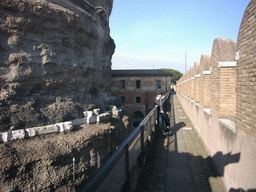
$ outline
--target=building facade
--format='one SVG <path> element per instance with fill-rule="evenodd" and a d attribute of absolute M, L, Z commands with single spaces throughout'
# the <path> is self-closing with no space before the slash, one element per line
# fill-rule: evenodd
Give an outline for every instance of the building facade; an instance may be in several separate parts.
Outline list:
<path fill-rule="evenodd" d="M 171 82 L 171 78 L 172 74 L 168 72 L 158 69 L 154 70 L 112 70 L 112 74 L 111 91 L 112 95 L 115 95 L 122 106 L 124 106 L 126 111 L 133 117 L 133 126 L 136 127 L 150 111 L 154 107 L 154 103 L 156 92 L 162 92 L 163 94 L 170 90 Z"/>

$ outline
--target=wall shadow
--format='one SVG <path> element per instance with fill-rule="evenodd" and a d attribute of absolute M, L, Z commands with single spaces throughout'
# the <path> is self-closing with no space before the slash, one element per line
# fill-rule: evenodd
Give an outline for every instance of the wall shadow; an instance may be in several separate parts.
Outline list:
<path fill-rule="evenodd" d="M 228 191 L 225 187 L 224 183 L 220 183 L 220 179 L 217 177 L 224 177 L 224 172 L 225 167 L 229 164 L 238 163 L 240 160 L 240 153 L 232 154 L 230 153 L 224 154 L 220 151 L 213 156 L 209 156 L 205 157 L 199 155 L 195 155 L 189 152 L 182 152 L 182 146 L 179 146 L 180 141 L 177 140 L 181 139 L 177 137 L 177 134 L 180 130 L 183 123 L 177 123 L 173 128 L 173 135 L 169 139 L 168 146 L 174 146 L 168 149 L 169 160 L 169 165 L 168 169 L 172 179 L 166 181 L 167 190 L 176 191 L 210 191 L 214 190 L 219 189 L 218 191 Z M 218 168 L 217 170 L 214 162 L 218 162 Z M 180 170 L 179 173 L 175 171 Z"/>
<path fill-rule="evenodd" d="M 232 188 L 228 191 L 231 192 L 256 192 L 256 189 L 253 189 L 245 190 L 241 188 L 237 189 Z"/>

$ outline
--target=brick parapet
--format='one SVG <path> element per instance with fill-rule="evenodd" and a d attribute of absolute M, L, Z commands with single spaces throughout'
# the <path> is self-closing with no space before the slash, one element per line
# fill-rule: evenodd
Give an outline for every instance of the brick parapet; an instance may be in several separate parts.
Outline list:
<path fill-rule="evenodd" d="M 220 83 L 219 110 L 219 115 L 221 118 L 233 120 L 234 121 L 235 120 L 236 110 L 236 89 L 235 91 L 236 85 L 236 67 L 221 67 L 220 70 Z"/>
<path fill-rule="evenodd" d="M 204 69 L 200 60 L 200 100 L 204 98 L 199 107 L 196 103 L 189 103 L 185 95 L 178 93 L 178 96 L 183 108 L 198 134 L 203 140 L 212 156 L 217 152 L 228 154 L 228 157 L 212 159 L 214 164 L 218 170 L 223 171 L 223 160 L 227 160 L 229 165 L 225 167 L 225 171 L 223 175 L 224 182 L 229 190 L 238 189 L 248 191 L 256 189 L 255 177 L 256 178 L 255 172 L 256 168 L 255 160 L 256 134 L 256 37 L 256 0 L 251 0 L 244 13 L 238 35 L 237 44 L 231 40 L 227 39 L 216 39 L 213 43 L 210 68 Z M 235 154 L 239 157 L 234 164 L 230 157 Z"/>
<path fill-rule="evenodd" d="M 200 101 L 200 72 L 199 74 L 200 70 L 199 62 L 195 62 L 194 65 L 194 101 L 197 103 L 201 102 Z"/>
<path fill-rule="evenodd" d="M 256 137 L 256 69 L 256 37 L 256 30 L 255 32 L 256 24 L 256 1 L 252 0 L 247 7 L 244 13 L 242 21 L 240 27 L 237 42 L 236 56 L 238 60 L 237 61 L 237 69 L 236 73 L 237 77 L 237 81 L 236 85 L 237 89 L 237 96 L 236 101 L 237 105 L 236 112 L 236 124 L 237 128 L 247 133 Z"/>
<path fill-rule="evenodd" d="M 201 55 L 201 56 L 199 68 L 199 72 L 200 76 L 199 83 L 200 88 L 199 99 L 200 100 L 199 103 L 203 108 L 209 108 L 210 91 L 210 73 L 209 75 L 210 70 L 211 56 L 208 54 L 205 54 Z"/>
<path fill-rule="evenodd" d="M 193 100 L 194 98 L 194 68 L 191 67 L 190 72 L 190 99 Z"/>
<path fill-rule="evenodd" d="M 203 90 L 203 108 L 210 108 L 211 96 L 211 75 L 209 74 L 204 74 L 203 77 L 203 81 L 204 85 Z"/>
<path fill-rule="evenodd" d="M 223 111 L 220 111 L 224 108 L 220 108 L 220 99 L 220 95 L 222 95 L 220 88 L 220 84 L 224 83 L 220 80 L 220 71 L 219 62 L 226 62 L 235 61 L 235 51 L 236 43 L 233 41 L 229 39 L 224 39 L 218 38 L 214 40 L 212 49 L 211 62 L 211 107 L 212 113 L 221 118 L 222 118 L 221 114 L 222 115 L 227 113 Z M 225 105 L 227 104 L 223 103 L 221 105 Z M 224 82 L 228 85 L 228 82 Z"/>

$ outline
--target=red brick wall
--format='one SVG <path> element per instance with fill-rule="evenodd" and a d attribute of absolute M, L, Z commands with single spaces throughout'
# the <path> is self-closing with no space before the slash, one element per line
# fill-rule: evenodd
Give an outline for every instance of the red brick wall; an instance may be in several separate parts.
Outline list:
<path fill-rule="evenodd" d="M 146 76 L 144 77 L 112 77 L 111 88 L 111 93 L 116 96 L 121 105 L 125 107 L 125 110 L 129 112 L 131 115 L 136 111 L 140 111 L 146 116 L 149 111 L 153 108 L 155 104 L 154 103 L 156 91 L 159 91 L 165 93 L 166 91 L 166 87 L 167 85 L 167 90 L 170 90 L 171 77 L 153 76 Z M 161 89 L 156 89 L 156 80 L 161 80 Z M 141 82 L 141 88 L 137 89 L 136 86 L 136 80 L 140 80 Z M 125 88 L 121 90 L 121 80 L 125 80 Z M 125 103 L 121 103 L 121 96 L 125 96 L 126 97 L 126 101 Z M 136 103 L 136 98 L 137 96 L 141 97 L 141 103 Z"/>

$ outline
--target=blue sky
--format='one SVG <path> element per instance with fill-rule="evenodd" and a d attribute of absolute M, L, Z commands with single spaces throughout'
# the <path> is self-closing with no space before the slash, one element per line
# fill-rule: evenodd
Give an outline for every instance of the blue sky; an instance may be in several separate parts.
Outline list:
<path fill-rule="evenodd" d="M 112 69 L 150 69 L 169 68 L 177 70 L 183 73 L 185 72 L 185 50 L 187 54 L 187 69 L 194 65 L 194 62 L 199 61 L 202 54 L 211 54 L 212 45 L 215 38 L 229 38 L 236 42 L 241 21 L 245 10 L 250 0 L 157 0 L 114 0 L 113 9 L 110 18 L 110 33 L 115 42 L 116 46 L 115 52 L 112 58 Z"/>

